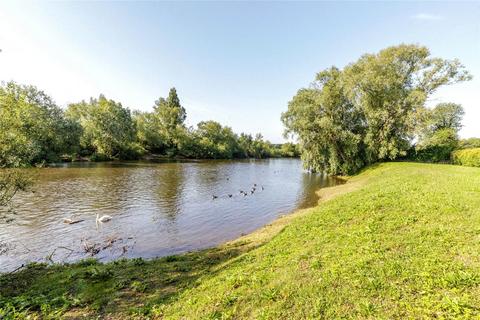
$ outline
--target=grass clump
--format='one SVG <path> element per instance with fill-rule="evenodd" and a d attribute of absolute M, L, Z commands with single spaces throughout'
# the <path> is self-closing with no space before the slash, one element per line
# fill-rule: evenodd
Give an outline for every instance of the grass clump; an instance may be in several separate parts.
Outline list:
<path fill-rule="evenodd" d="M 476 167 L 480 167 L 480 148 L 473 148 L 469 149 L 466 149 L 454 151 L 452 154 L 452 159 L 454 163 L 460 165 Z"/>
<path fill-rule="evenodd" d="M 320 197 L 326 200 L 318 206 L 283 218 L 253 234 L 214 249 L 148 261 L 125 260 L 107 264 L 78 264 L 26 270 L 0 278 L 0 314 L 21 318 L 27 315 L 47 318 L 45 314 L 74 318 L 78 317 L 186 319 L 305 319 L 358 318 L 403 319 L 434 318 L 480 318 L 480 169 L 459 166 L 403 163 L 386 163 L 368 169 L 342 186 L 322 190 Z M 94 267 L 97 273 L 89 272 Z"/>

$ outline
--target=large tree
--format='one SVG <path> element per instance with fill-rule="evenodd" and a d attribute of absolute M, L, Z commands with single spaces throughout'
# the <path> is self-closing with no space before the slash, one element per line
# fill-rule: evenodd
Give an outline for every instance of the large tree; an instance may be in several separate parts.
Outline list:
<path fill-rule="evenodd" d="M 110 158 L 128 158 L 133 148 L 134 150 L 135 128 L 129 108 L 125 108 L 119 103 L 108 99 L 101 94 L 98 99 L 91 98 L 89 102 L 83 101 L 79 103 L 69 105 L 66 113 L 68 117 L 78 122 L 82 128 L 82 135 L 80 141 L 81 147 L 85 150 L 92 152 L 101 157 Z"/>
<path fill-rule="evenodd" d="M 302 148 L 302 157 L 307 168 L 316 171 L 325 171 L 332 174 L 346 174 L 358 171 L 362 166 L 380 160 L 393 159 L 405 155 L 410 146 L 425 109 L 425 100 L 440 86 L 470 79 L 470 75 L 458 61 L 431 57 L 428 48 L 416 45 L 401 45 L 387 48 L 376 54 L 366 54 L 357 61 L 348 65 L 343 71 L 333 67 L 319 73 L 315 82 L 310 88 L 300 90 L 290 103 L 288 110 L 281 116 L 288 132 L 297 135 Z"/>
<path fill-rule="evenodd" d="M 56 160 L 63 153 L 71 152 L 73 147 L 78 144 L 79 131 L 75 123 L 65 118 L 63 112 L 48 95 L 32 86 L 20 85 L 14 82 L 10 82 L 0 87 L 0 167 L 16 167 Z"/>
<path fill-rule="evenodd" d="M 183 129 L 186 116 L 186 112 L 179 99 L 175 88 L 171 88 L 168 96 L 166 99 L 162 98 L 158 99 L 155 103 L 153 115 L 155 125 L 161 137 L 163 137 L 166 147 L 176 149 L 178 144 L 179 131 Z"/>
<path fill-rule="evenodd" d="M 137 127 L 137 138 L 147 151 L 154 153 L 167 153 L 173 155 L 179 152 L 180 148 L 186 146 L 183 140 L 189 132 L 185 126 L 186 114 L 185 108 L 181 104 L 175 88 L 171 88 L 167 98 L 160 98 L 155 101 L 152 112 L 136 113 L 135 120 Z"/>
<path fill-rule="evenodd" d="M 197 124 L 197 129 L 194 134 L 195 134 L 199 148 L 199 152 L 198 156 L 201 158 L 210 158 L 219 159 L 232 158 L 240 154 L 240 150 L 238 144 L 238 137 L 232 130 L 230 127 L 224 126 L 217 122 L 213 121 L 203 121 Z"/>
<path fill-rule="evenodd" d="M 311 88 L 301 89 L 289 104 L 288 111 L 282 114 L 282 119 L 287 129 L 287 134 L 294 133 L 300 141 L 304 164 L 310 171 L 326 171 L 330 173 L 351 173 L 361 168 L 364 164 L 362 136 L 365 130 L 365 123 L 362 113 L 346 96 L 344 79 L 342 73 L 339 69 L 333 67 L 318 74 L 315 82 Z"/>

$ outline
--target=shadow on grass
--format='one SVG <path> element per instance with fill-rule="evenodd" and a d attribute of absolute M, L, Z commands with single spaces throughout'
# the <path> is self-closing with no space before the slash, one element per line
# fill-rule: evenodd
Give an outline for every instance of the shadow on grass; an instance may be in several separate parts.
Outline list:
<path fill-rule="evenodd" d="M 237 257 L 260 246 L 259 244 L 245 241 L 238 241 L 217 248 L 151 260 L 138 259 L 120 260 L 104 264 L 91 259 L 74 264 L 49 266 L 36 264 L 13 274 L 0 275 L 0 316 L 25 316 L 29 314 L 36 314 L 42 316 L 61 315 L 66 318 L 72 318 L 102 314 L 147 314 L 153 305 L 167 304 L 175 299 L 183 290 L 194 287 L 198 284 L 200 278 L 213 276 L 223 268 L 235 261 Z"/>

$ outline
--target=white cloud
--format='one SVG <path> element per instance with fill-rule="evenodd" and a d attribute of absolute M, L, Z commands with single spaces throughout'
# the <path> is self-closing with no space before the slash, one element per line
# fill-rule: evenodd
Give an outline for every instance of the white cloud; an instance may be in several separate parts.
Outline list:
<path fill-rule="evenodd" d="M 433 21 L 442 20 L 443 18 L 442 16 L 433 14 L 424 13 L 420 13 L 412 16 L 412 18 L 416 20 L 429 21 Z"/>

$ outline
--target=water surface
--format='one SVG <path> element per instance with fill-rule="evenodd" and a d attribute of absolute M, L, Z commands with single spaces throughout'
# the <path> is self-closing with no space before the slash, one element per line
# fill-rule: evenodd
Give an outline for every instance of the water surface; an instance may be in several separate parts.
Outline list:
<path fill-rule="evenodd" d="M 16 214 L 13 223 L 0 222 L 0 271 L 12 270 L 24 263 L 31 261 L 44 262 L 71 262 L 94 255 L 98 259 L 106 261 L 122 257 L 139 257 L 150 258 L 214 246 L 252 231 L 293 210 L 314 205 L 318 200 L 315 191 L 319 188 L 339 183 L 337 179 L 304 172 L 299 159 L 270 159 L 265 160 L 180 162 L 166 163 L 131 162 L 89 163 L 76 163 L 38 170 L 33 193 L 23 193 L 15 197 L 14 202 Z M 101 224 L 96 223 L 96 214 L 112 216 L 112 221 Z M 64 224 L 65 218 L 84 221 L 74 224 Z M 246 191 L 248 196 L 241 195 L 240 190 Z M 256 183 L 256 191 L 251 192 Z"/>

